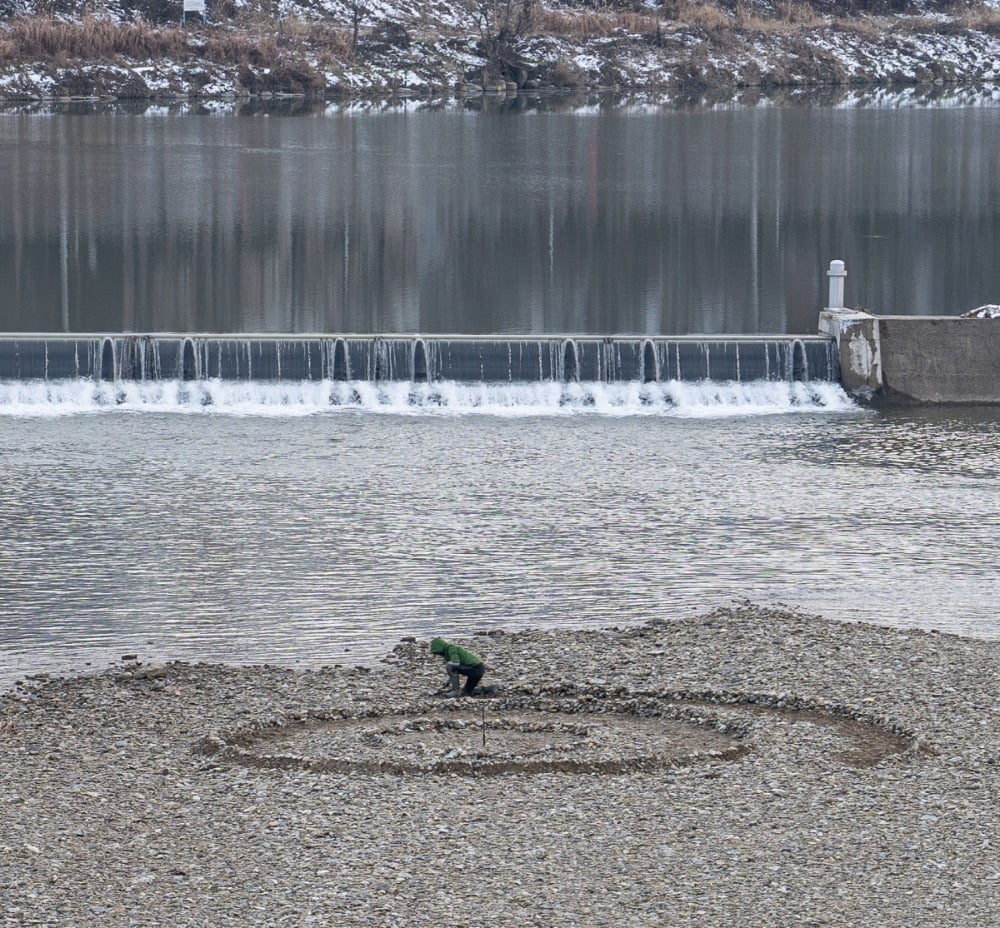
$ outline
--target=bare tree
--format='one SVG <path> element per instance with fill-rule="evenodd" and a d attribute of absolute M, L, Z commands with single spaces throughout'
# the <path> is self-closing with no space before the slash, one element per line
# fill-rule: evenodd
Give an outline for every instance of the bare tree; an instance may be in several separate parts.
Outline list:
<path fill-rule="evenodd" d="M 472 11 L 479 33 L 483 53 L 494 76 L 514 79 L 523 68 L 521 55 L 526 37 L 531 33 L 534 23 L 537 0 L 470 0 Z"/>
<path fill-rule="evenodd" d="M 348 0 L 347 7 L 350 13 L 350 18 L 352 33 L 352 41 L 351 48 L 352 54 L 356 54 L 358 45 L 360 27 L 364 19 L 369 15 L 370 11 L 369 4 L 364 0 Z"/>

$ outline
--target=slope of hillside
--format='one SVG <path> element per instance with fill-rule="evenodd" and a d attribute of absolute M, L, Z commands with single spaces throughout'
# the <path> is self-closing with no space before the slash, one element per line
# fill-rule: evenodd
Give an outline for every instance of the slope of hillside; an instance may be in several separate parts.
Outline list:
<path fill-rule="evenodd" d="M 1000 81 L 1000 12 L 987 4 L 914 4 L 904 0 L 724 0 L 719 4 L 694 0 L 545 0 L 214 0 L 203 18 L 191 12 L 181 24 L 181 0 L 112 0 L 99 9 L 68 0 L 41 2 L 0 0 L 0 97 L 11 99 L 90 98 L 229 98 L 290 94 L 352 99 L 386 94 L 428 96 L 528 90 L 610 88 L 658 93 L 670 98 L 723 98 L 781 88 L 989 85 Z"/>

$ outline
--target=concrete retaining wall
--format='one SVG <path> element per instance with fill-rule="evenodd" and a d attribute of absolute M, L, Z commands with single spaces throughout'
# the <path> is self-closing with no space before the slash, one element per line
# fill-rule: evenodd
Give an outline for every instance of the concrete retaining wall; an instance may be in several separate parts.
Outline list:
<path fill-rule="evenodd" d="M 820 317 L 820 333 L 836 338 L 839 349 L 842 385 L 856 395 L 895 401 L 943 404 L 1000 404 L 1000 320 L 942 316 L 877 316 L 859 312 L 825 310 Z"/>

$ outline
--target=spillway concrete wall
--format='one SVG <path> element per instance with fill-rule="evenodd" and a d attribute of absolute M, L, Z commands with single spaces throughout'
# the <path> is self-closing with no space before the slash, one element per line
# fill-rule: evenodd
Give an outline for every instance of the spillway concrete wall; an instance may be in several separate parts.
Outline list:
<path fill-rule="evenodd" d="M 196 379 L 251 380 L 384 380 L 488 382 L 590 381 L 609 382 L 688 380 L 838 380 L 839 360 L 834 340 L 825 336 L 779 337 L 675 337 L 671 338 L 554 336 L 545 338 L 445 336 L 207 335 L 121 335 L 67 336 L 28 334 L 0 336 L 0 380 L 83 378 L 110 380 Z"/>
<path fill-rule="evenodd" d="M 835 339 L 838 347 L 842 385 L 856 395 L 902 402 L 945 404 L 1000 404 L 1000 320 L 949 316 L 879 316 L 861 312 L 827 310 L 820 314 L 820 332 Z"/>

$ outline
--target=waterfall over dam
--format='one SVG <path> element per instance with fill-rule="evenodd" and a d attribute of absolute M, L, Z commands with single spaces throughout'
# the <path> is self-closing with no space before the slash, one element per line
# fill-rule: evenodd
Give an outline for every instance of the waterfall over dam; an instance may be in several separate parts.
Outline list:
<path fill-rule="evenodd" d="M 839 356 L 835 339 L 828 336 L 519 337 L 515 336 L 229 335 L 135 334 L 77 335 L 19 334 L 0 336 L 0 380 L 90 379 L 97 381 L 196 380 L 253 381 L 435 381 L 520 383 L 559 382 L 764 381 L 840 381 Z"/>

